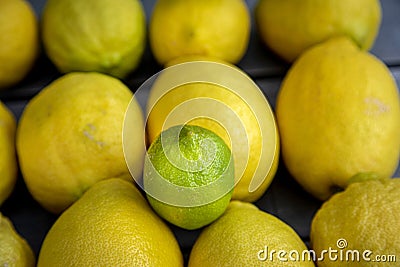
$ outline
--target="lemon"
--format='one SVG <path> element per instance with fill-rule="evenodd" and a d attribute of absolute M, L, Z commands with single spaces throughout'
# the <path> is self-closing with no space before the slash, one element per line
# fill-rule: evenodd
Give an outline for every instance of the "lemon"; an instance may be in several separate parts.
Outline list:
<path fill-rule="evenodd" d="M 262 39 L 269 48 L 284 59 L 290 62 L 294 61 L 301 53 L 311 46 L 326 40 L 331 37 L 341 35 L 345 35 L 352 39 L 363 50 L 369 50 L 373 45 L 379 30 L 381 19 L 381 8 L 379 0 L 291 0 L 284 1 L 278 0 L 259 0 L 255 10 L 255 16 L 258 32 Z"/>
<path fill-rule="evenodd" d="M 210 223 L 219 217 L 225 210 L 231 198 L 234 181 L 234 166 L 231 151 L 221 138 L 213 132 L 202 127 L 190 125 L 177 125 L 162 132 L 149 148 L 144 167 L 144 187 L 151 205 L 158 214 L 168 221 L 182 228 L 191 230 L 199 228 Z"/>
<path fill-rule="evenodd" d="M 54 81 L 46 87 L 27 104 L 21 116 L 17 131 L 17 149 L 22 175 L 31 194 L 44 208 L 55 213 L 60 213 L 82 195 L 82 193 L 97 181 L 115 176 L 131 179 L 125 160 L 122 145 L 122 131 L 125 114 L 132 98 L 132 105 L 138 105 L 129 88 L 117 79 L 100 73 L 85 73 L 73 72 L 65 75 Z M 135 143 L 144 142 L 144 130 L 142 111 L 138 107 L 131 117 L 135 122 L 130 130 L 131 136 L 130 146 L 126 148 L 132 155 L 130 159 L 137 163 L 132 175 L 140 176 L 142 169 L 144 151 L 140 146 L 134 147 Z"/>
<path fill-rule="evenodd" d="M 0 206 L 5 201 L 12 192 L 17 178 L 17 162 L 15 148 L 15 141 L 16 121 L 14 116 L 8 108 L 0 101 L 0 178 Z"/>
<path fill-rule="evenodd" d="M 398 234 L 400 230 L 400 209 L 398 204 L 400 191 L 400 179 L 379 179 L 352 183 L 342 192 L 338 193 L 325 202 L 317 212 L 312 220 L 311 231 L 311 244 L 316 253 L 321 259 L 318 263 L 318 267 L 329 266 L 361 266 L 365 267 L 374 266 L 380 266 L 378 261 L 384 262 L 382 266 L 386 264 L 388 266 L 395 266 L 395 262 L 400 252 L 400 242 Z M 322 250 L 328 250 L 330 248 L 337 251 L 330 256 L 325 253 L 325 257 L 321 256 Z"/>
<path fill-rule="evenodd" d="M 50 59 L 62 73 L 74 71 L 94 71 L 109 74 L 123 79 L 136 68 L 140 61 L 145 47 L 146 23 L 145 16 L 141 1 L 137 0 L 118 0 L 114 1 L 102 0 L 93 1 L 87 0 L 51 0 L 46 2 L 42 16 L 42 27 L 44 48 Z"/>
<path fill-rule="evenodd" d="M 344 37 L 331 39 L 306 51 L 293 65 L 282 82 L 276 105 L 277 120 L 281 135 L 282 153 L 283 159 L 292 176 L 308 191 L 321 200 L 328 199 L 337 188 L 344 188 L 349 178 L 360 172 L 373 172 L 382 177 L 390 177 L 395 171 L 399 161 L 400 149 L 400 105 L 398 88 L 388 68 L 377 58 L 366 52 L 361 51 L 352 41 Z"/>
<path fill-rule="evenodd" d="M 260 89 L 243 71 L 231 65 L 207 61 L 192 61 L 170 67 L 165 69 L 152 80 L 153 84 L 144 84 L 146 89 L 150 85 L 150 93 L 147 103 L 147 112 L 146 129 L 149 142 L 153 142 L 163 130 L 175 125 L 187 124 L 200 126 L 211 130 L 221 137 L 232 151 L 235 164 L 235 186 L 232 198 L 248 201 L 255 201 L 263 195 L 271 182 L 276 172 L 279 158 L 279 136 L 275 121 L 274 115 L 267 100 Z"/>
<path fill-rule="evenodd" d="M 293 229 L 287 224 L 276 217 L 258 209 L 255 205 L 249 203 L 238 201 L 232 201 L 223 215 L 217 220 L 203 230 L 195 242 L 190 254 L 188 266 L 191 267 L 200 266 L 204 267 L 209 266 L 313 266 L 312 259 L 307 256 L 301 257 L 303 251 L 307 251 L 307 247 Z"/>
<path fill-rule="evenodd" d="M 35 257 L 33 252 L 30 246 L 27 242 L 15 229 L 11 221 L 0 213 L 0 266 L 31 267 L 35 267 Z"/>
<path fill-rule="evenodd" d="M 116 178 L 98 182 L 92 187 L 76 202 L 64 212 L 60 216 L 48 232 L 43 242 L 38 259 L 38 267 L 45 266 L 172 266 L 183 266 L 183 258 L 178 244 L 173 234 L 166 224 L 153 212 L 142 195 L 133 184 L 121 179 Z"/>
<path fill-rule="evenodd" d="M 241 0 L 208 0 L 204 1 L 190 0 L 157 0 L 153 8 L 149 24 L 149 40 L 152 51 L 157 61 L 163 65 L 172 60 L 180 56 L 187 55 L 195 55 L 212 56 L 233 63 L 237 63 L 244 55 L 248 47 L 250 31 L 250 15 L 245 1 Z"/>
<path fill-rule="evenodd" d="M 29 2 L 22 0 L 2 0 L 0 3 L 0 89 L 13 86 L 20 82 L 28 73 L 32 68 L 39 51 L 39 29 L 37 18 Z"/>

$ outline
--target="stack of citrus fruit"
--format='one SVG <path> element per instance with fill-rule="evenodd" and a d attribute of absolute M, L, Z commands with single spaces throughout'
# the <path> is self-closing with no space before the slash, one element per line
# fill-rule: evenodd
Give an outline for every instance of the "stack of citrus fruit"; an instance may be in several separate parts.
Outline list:
<path fill-rule="evenodd" d="M 375 266 L 375 260 L 336 261 L 321 256 L 328 248 L 337 248 L 346 255 L 347 250 L 364 251 L 387 256 L 400 254 L 397 236 L 399 222 L 397 203 L 400 186 L 399 179 L 390 179 L 400 161 L 400 106 L 399 91 L 387 65 L 367 51 L 373 46 L 382 19 L 379 0 L 309 0 L 299 1 L 258 0 L 255 10 L 249 9 L 244 0 L 157 0 L 148 18 L 149 51 L 164 69 L 150 78 L 138 88 L 131 87 L 131 74 L 139 67 L 146 45 L 146 16 L 139 0 L 98 1 L 48 0 L 41 14 L 41 39 L 39 39 L 35 15 L 26 1 L 3 0 L 0 5 L 0 39 L 11 46 L 0 46 L 0 88 L 16 85 L 30 71 L 42 40 L 45 54 L 60 72 L 60 76 L 44 86 L 26 105 L 17 123 L 11 112 L 0 102 L 0 205 L 10 196 L 17 177 L 17 158 L 23 180 L 30 194 L 43 208 L 57 216 L 37 252 L 37 266 L 262 266 Z M 280 158 L 292 177 L 321 204 L 310 225 L 310 243 L 306 244 L 293 225 L 263 209 L 263 198 L 277 173 Z M 274 111 L 263 92 L 250 75 L 236 65 L 244 56 L 249 45 L 252 14 L 257 27 L 255 32 L 274 53 L 291 64 L 280 86 Z M 34 252 L 13 223 L 0 213 L 0 266 L 33 266 L 36 261 Z M 180 237 L 193 234 L 190 248 Z"/>

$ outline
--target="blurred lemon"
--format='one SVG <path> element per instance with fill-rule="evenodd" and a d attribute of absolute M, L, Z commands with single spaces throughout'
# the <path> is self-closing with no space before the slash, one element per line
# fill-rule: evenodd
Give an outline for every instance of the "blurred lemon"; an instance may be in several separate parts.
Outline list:
<path fill-rule="evenodd" d="M 30 246 L 27 242 L 15 229 L 11 221 L 0 213 L 0 266 L 33 267 L 35 266 L 35 257 L 33 252 Z"/>
<path fill-rule="evenodd" d="M 114 178 L 96 183 L 93 187 L 86 191 L 80 199 L 64 212 L 60 216 L 48 232 L 43 242 L 38 259 L 38 267 L 45 266 L 145 266 L 165 266 L 178 267 L 183 266 L 183 258 L 178 244 L 173 234 L 166 224 L 153 212 L 144 198 L 132 183 L 120 179 Z"/>
<path fill-rule="evenodd" d="M 113 1 L 103 0 L 92 1 L 88 0 L 48 0 L 44 8 L 42 18 L 42 26 L 44 47 L 50 59 L 61 72 L 82 71 L 94 71 L 109 74 L 121 78 L 125 77 L 136 68 L 139 63 L 145 47 L 146 19 L 142 5 L 139 0 L 117 0 Z"/>
<path fill-rule="evenodd" d="M 0 206 L 8 196 L 12 193 L 17 177 L 17 160 L 15 150 L 15 141 L 16 121 L 13 114 L 9 110 L 0 100 Z"/>
<path fill-rule="evenodd" d="M 311 228 L 311 244 L 314 251 L 319 255 L 325 250 L 330 249 L 338 251 L 334 256 L 338 257 L 340 252 L 343 255 L 342 260 L 331 260 L 326 253 L 324 259 L 318 262 L 318 267 L 349 266 L 358 266 L 366 267 L 379 266 L 379 260 L 389 266 L 395 266 L 396 257 L 400 254 L 400 240 L 398 233 L 400 230 L 400 206 L 398 205 L 400 190 L 400 179 L 379 179 L 352 183 L 342 192 L 336 194 L 322 205 L 313 218 Z"/>
<path fill-rule="evenodd" d="M 294 61 L 301 53 L 311 46 L 326 40 L 331 37 L 341 35 L 345 35 L 352 39 L 363 50 L 368 50 L 372 47 L 379 30 L 381 19 L 381 9 L 379 0 L 285 0 L 259 0 L 255 10 L 255 15 L 258 31 L 262 39 L 270 49 L 286 60 L 290 62 Z"/>
<path fill-rule="evenodd" d="M 231 151 L 221 138 L 213 132 L 202 127 L 191 125 L 178 125 L 163 131 L 151 145 L 148 151 L 144 167 L 144 187 L 149 201 L 154 210 L 163 218 L 179 227 L 191 230 L 205 226 L 215 220 L 224 212 L 230 201 L 234 184 L 234 164 Z"/>
<path fill-rule="evenodd" d="M 237 68 L 230 65 L 207 61 L 194 61 L 175 65 L 166 69 L 150 81 L 154 81 L 151 87 L 147 105 L 147 116 L 146 127 L 148 140 L 151 144 L 162 131 L 172 126 L 184 124 L 197 125 L 213 131 L 223 139 L 233 153 L 235 169 L 235 186 L 232 198 L 249 201 L 255 201 L 263 195 L 273 178 L 277 170 L 279 155 L 279 137 L 273 113 L 263 93 L 249 77 Z"/>
<path fill-rule="evenodd" d="M 2 0 L 0 3 L 0 89 L 12 86 L 18 83 L 26 76 L 33 66 L 39 50 L 39 38 L 38 27 L 39 29 L 37 18 L 29 2 L 22 0 Z"/>
<path fill-rule="evenodd" d="M 243 56 L 246 52 L 249 40 L 250 30 L 250 15 L 244 0 L 206 0 L 202 1 L 192 0 L 158 0 L 153 8 L 149 26 L 149 37 L 151 48 L 155 57 L 159 63 L 163 65 L 176 58 L 185 55 L 197 55 L 212 56 L 233 63 L 237 63 Z"/>
<path fill-rule="evenodd" d="M 217 220 L 203 230 L 192 248 L 189 259 L 188 267 L 202 266 L 200 267 L 213 266 L 296 266 L 301 267 L 310 266 L 314 266 L 312 259 L 307 256 L 302 259 L 302 252 L 307 250 L 307 247 L 294 230 L 288 225 L 276 217 L 258 209 L 255 205 L 248 203 L 237 201 L 232 201 L 223 215 Z M 285 252 L 282 256 L 281 251 Z"/>
<path fill-rule="evenodd" d="M 344 188 L 349 178 L 360 172 L 373 172 L 382 177 L 390 177 L 394 173 L 399 162 L 400 152 L 400 106 L 399 93 L 396 83 L 389 70 L 380 60 L 368 53 L 360 50 L 350 39 L 340 37 L 331 39 L 308 50 L 296 61 L 287 74 L 282 83 L 277 99 L 276 108 L 278 125 L 280 129 L 283 159 L 289 171 L 304 188 L 318 198 L 323 200 L 329 198 L 338 188 Z"/>
<path fill-rule="evenodd" d="M 131 180 L 124 156 L 122 142 L 122 131 L 126 111 L 132 98 L 132 106 L 139 106 L 129 89 L 117 79 L 100 73 L 69 73 L 54 81 L 45 88 L 28 103 L 20 119 L 17 132 L 17 150 L 21 169 L 23 177 L 30 192 L 39 203 L 48 210 L 55 213 L 61 212 L 81 196 L 83 192 L 96 182 L 103 179 L 119 176 Z M 131 142 L 129 147 L 125 147 L 135 164 L 136 168 L 132 170 L 134 175 L 140 176 L 142 169 L 144 150 L 134 144 L 144 142 L 144 127 L 141 109 L 137 108 L 131 116 L 135 122 L 129 130 Z"/>

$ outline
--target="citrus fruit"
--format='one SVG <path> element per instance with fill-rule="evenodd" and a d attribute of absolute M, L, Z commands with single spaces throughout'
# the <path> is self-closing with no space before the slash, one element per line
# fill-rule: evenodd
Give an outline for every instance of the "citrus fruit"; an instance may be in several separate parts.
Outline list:
<path fill-rule="evenodd" d="M 250 15 L 244 0 L 207 0 L 203 1 L 191 0 L 157 0 L 153 8 L 149 24 L 149 40 L 152 51 L 157 61 L 163 65 L 179 56 L 188 55 L 196 55 L 213 56 L 232 63 L 237 63 L 243 56 L 246 52 L 249 40 L 250 30 Z"/>
<path fill-rule="evenodd" d="M 302 257 L 303 251 L 307 251 L 307 247 L 297 234 L 290 226 L 274 216 L 258 209 L 254 204 L 238 201 L 232 201 L 223 215 L 217 220 L 203 230 L 195 242 L 190 254 L 188 266 L 191 267 L 200 266 L 204 267 L 209 266 L 304 266 L 314 266 L 312 259 L 307 256 Z"/>
<path fill-rule="evenodd" d="M 15 229 L 12 222 L 6 217 L 0 213 L 0 266 L 12 266 L 31 267 L 35 267 L 35 257 L 33 252 L 30 246 L 27 242 Z"/>
<path fill-rule="evenodd" d="M 373 45 L 379 30 L 381 19 L 381 9 L 379 0 L 302 0 L 304 1 L 292 0 L 285 1 L 277 0 L 259 0 L 255 10 L 255 16 L 258 32 L 261 38 L 270 49 L 287 61 L 292 62 L 304 51 L 311 46 L 326 40 L 331 37 L 342 35 L 348 36 L 363 50 L 369 50 Z"/>
<path fill-rule="evenodd" d="M 146 129 L 149 142 L 153 142 L 161 131 L 175 125 L 187 124 L 200 126 L 213 131 L 222 138 L 232 151 L 235 165 L 235 186 L 232 198 L 248 201 L 254 201 L 260 198 L 269 186 L 277 170 L 279 155 L 279 137 L 273 113 L 268 102 L 263 93 L 251 79 L 241 70 L 231 65 L 207 61 L 193 61 L 175 65 L 165 69 L 151 81 L 150 93 L 147 103 L 147 113 Z"/>
<path fill-rule="evenodd" d="M 0 206 L 5 201 L 12 192 L 17 178 L 17 161 L 15 149 L 15 141 L 16 121 L 14 116 L 8 108 L 0 101 L 0 178 Z"/>
<path fill-rule="evenodd" d="M 117 79 L 100 73 L 84 73 L 74 72 L 65 75 L 54 81 L 46 87 L 27 104 L 21 116 L 17 131 L 17 149 L 22 175 L 31 194 L 43 207 L 52 212 L 59 213 L 81 196 L 83 192 L 96 182 L 100 180 L 116 176 L 131 179 L 125 160 L 122 145 L 122 134 L 123 124 L 128 106 L 132 98 L 132 105 L 138 105 L 129 88 Z M 131 126 L 137 128 L 130 129 L 131 137 L 130 146 L 126 149 L 135 154 L 130 158 L 137 163 L 132 175 L 141 175 L 144 151 L 140 146 L 134 146 L 135 143 L 143 142 L 143 120 L 140 108 L 132 116 L 136 123 Z"/>
<path fill-rule="evenodd" d="M 311 228 L 311 246 L 316 253 L 321 259 L 317 263 L 319 267 L 327 266 L 361 266 L 365 267 L 374 266 L 380 266 L 378 261 L 382 261 L 382 265 L 393 266 L 400 252 L 400 241 L 398 235 L 400 228 L 400 212 L 398 202 L 398 197 L 400 193 L 400 179 L 378 179 L 352 183 L 342 192 L 337 193 L 322 205 L 313 218 Z M 337 251 L 330 258 L 328 254 L 321 258 L 322 251 L 330 248 Z"/>
<path fill-rule="evenodd" d="M 213 132 L 202 127 L 191 125 L 177 125 L 162 132 L 149 148 L 145 162 L 143 175 L 144 187 L 149 201 L 154 210 L 162 217 L 171 223 L 185 229 L 196 229 L 208 224 L 218 218 L 225 210 L 231 198 L 234 181 L 234 165 L 231 151 L 221 138 Z"/>
<path fill-rule="evenodd" d="M 349 178 L 360 172 L 373 172 L 382 177 L 390 177 L 395 171 L 399 161 L 400 149 L 400 110 L 399 91 L 389 69 L 377 58 L 366 52 L 361 51 L 350 39 L 340 37 L 331 39 L 308 50 L 295 62 L 283 80 L 276 102 L 276 113 L 281 136 L 282 154 L 285 164 L 292 175 L 304 188 L 318 198 L 323 200 L 328 198 L 339 188 L 344 188 Z"/>
<path fill-rule="evenodd" d="M 47 234 L 43 242 L 38 259 L 38 267 L 47 266 L 183 266 L 183 258 L 178 244 L 173 234 L 166 224 L 152 211 L 145 199 L 133 184 L 124 180 L 116 178 L 111 178 L 97 183 L 84 193 L 82 197 L 60 215 Z"/>
<path fill-rule="evenodd" d="M 100 0 L 95 1 L 85 0 L 78 1 L 72 0 L 51 0 L 46 2 L 42 16 L 42 27 L 44 48 L 50 59 L 62 73 L 74 71 L 94 71 L 109 74 L 120 78 L 124 78 L 135 69 L 139 63 L 143 53 L 145 45 L 146 23 L 145 16 L 141 1 L 137 0 L 118 0 L 114 1 Z"/>
<path fill-rule="evenodd" d="M 39 51 L 39 38 L 38 27 L 39 29 L 37 18 L 29 2 L 22 0 L 2 0 L 0 3 L 0 89 L 15 85 L 23 79 L 32 68 Z"/>

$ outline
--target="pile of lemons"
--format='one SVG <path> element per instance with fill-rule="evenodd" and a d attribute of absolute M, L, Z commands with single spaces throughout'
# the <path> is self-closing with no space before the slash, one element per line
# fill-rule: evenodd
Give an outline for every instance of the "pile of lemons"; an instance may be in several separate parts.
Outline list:
<path fill-rule="evenodd" d="M 369 52 L 379 31 L 382 10 L 378 0 L 287 0 L 259 0 L 254 11 L 250 11 L 244 0 L 157 0 L 147 21 L 142 2 L 135 0 L 47 0 L 39 21 L 29 3 L 24 0 L 2 0 L 0 7 L 0 90 L 12 90 L 21 84 L 33 68 L 38 55 L 44 52 L 61 74 L 29 101 L 18 121 L 7 107 L 0 102 L 0 205 L 12 194 L 19 170 L 31 195 L 44 209 L 59 216 L 44 239 L 37 259 L 24 238 L 17 233 L 9 219 L 0 214 L 0 266 L 161 266 L 308 266 L 342 266 L 343 262 L 326 258 L 301 257 L 303 252 L 312 249 L 318 256 L 329 248 L 346 248 L 338 240 L 347 241 L 353 250 L 370 250 L 379 255 L 400 254 L 399 180 L 391 178 L 397 167 L 400 155 L 400 106 L 399 91 L 387 65 Z M 289 224 L 255 206 L 255 202 L 265 194 L 276 174 L 279 164 L 283 164 L 301 186 L 322 203 L 311 224 L 310 242 L 306 244 Z M 267 48 L 290 65 L 281 85 L 274 110 L 255 82 L 237 65 L 246 53 L 250 38 L 252 15 L 255 20 L 255 28 Z M 162 71 L 149 78 L 139 89 L 129 88 L 125 82 L 140 66 L 147 42 Z M 171 225 L 190 231 L 198 228 L 200 232 L 186 260 Z M 374 266 L 375 261 L 351 261 L 354 266 Z M 145 108 L 138 100 L 146 93 Z"/>

